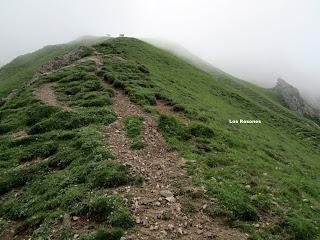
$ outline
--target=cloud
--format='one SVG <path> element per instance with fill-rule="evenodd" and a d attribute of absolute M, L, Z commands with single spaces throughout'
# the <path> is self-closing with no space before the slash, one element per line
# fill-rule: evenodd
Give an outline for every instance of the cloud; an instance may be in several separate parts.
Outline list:
<path fill-rule="evenodd" d="M 304 94 L 313 97 L 319 95 L 320 89 L 320 62 L 317 58 L 320 54 L 320 29 L 317 25 L 320 21 L 320 2 L 316 0 L 215 0 L 88 0 L 58 0 L 54 1 L 44 0 L 1 0 L 0 5 L 1 36 L 0 41 L 0 63 L 7 62 L 18 55 L 35 50 L 45 45 L 66 42 L 74 39 L 82 35 L 99 35 L 124 33 L 129 36 L 151 38 L 159 38 L 177 42 L 214 65 L 238 77 L 269 87 L 275 83 L 276 78 L 281 77 L 301 89 Z"/>

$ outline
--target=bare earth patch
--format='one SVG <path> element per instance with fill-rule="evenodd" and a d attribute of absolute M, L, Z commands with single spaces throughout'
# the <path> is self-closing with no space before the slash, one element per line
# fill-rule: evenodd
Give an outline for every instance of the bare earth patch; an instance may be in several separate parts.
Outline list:
<path fill-rule="evenodd" d="M 54 226 L 51 232 L 50 239 L 53 240 L 61 240 L 61 233 L 65 230 L 70 231 L 71 229 L 73 236 L 69 239 L 79 239 L 79 237 L 83 234 L 89 234 L 104 226 L 102 223 L 97 223 L 89 219 L 88 217 L 84 216 L 75 216 L 77 215 L 70 216 L 70 214 L 66 213 L 62 216 L 61 214 L 60 220 L 59 218 L 55 223 L 53 223 Z"/>
<path fill-rule="evenodd" d="M 5 240 L 10 240 L 14 239 L 14 235 L 16 224 L 15 222 L 9 222 L 8 225 L 5 226 L 5 230 L 0 235 L 0 239 Z"/>
<path fill-rule="evenodd" d="M 56 84 L 57 83 L 47 83 L 38 87 L 35 92 L 35 96 L 42 101 L 47 104 L 51 106 L 56 106 L 61 108 L 65 111 L 71 111 L 71 109 L 67 104 L 60 102 L 57 98 L 57 96 L 53 88 Z"/>
<path fill-rule="evenodd" d="M 28 136 L 28 133 L 26 131 L 22 130 L 23 131 L 19 131 L 12 134 L 14 138 L 18 139 L 23 138 Z"/>
<path fill-rule="evenodd" d="M 178 184 L 184 188 L 196 192 L 200 192 L 204 193 L 204 189 L 197 189 L 192 186 L 192 182 L 183 168 L 185 161 L 174 152 L 169 149 L 158 129 L 156 120 L 151 116 L 142 111 L 139 107 L 132 103 L 126 95 L 120 91 L 116 91 L 116 95 L 113 100 L 114 103 L 113 108 L 118 117 L 117 121 L 106 127 L 105 135 L 108 146 L 116 157 L 130 167 L 130 174 L 143 176 L 145 182 L 141 187 L 137 186 L 128 186 L 115 189 L 129 204 L 136 223 L 139 225 L 138 231 L 133 233 L 129 233 L 121 239 L 142 239 L 146 240 L 181 239 L 195 240 L 204 239 L 233 239 L 238 240 L 247 239 L 247 235 L 241 232 L 237 229 L 227 227 L 218 220 L 214 220 L 205 214 L 204 210 L 209 202 L 203 194 L 197 198 L 192 198 L 186 194 L 181 194 L 181 189 Z M 126 136 L 124 128 L 124 118 L 129 115 L 139 115 L 144 117 L 142 139 L 145 147 L 140 150 L 132 150 L 130 141 Z M 185 213 L 182 208 L 189 203 L 193 204 L 194 208 L 193 213 Z"/>

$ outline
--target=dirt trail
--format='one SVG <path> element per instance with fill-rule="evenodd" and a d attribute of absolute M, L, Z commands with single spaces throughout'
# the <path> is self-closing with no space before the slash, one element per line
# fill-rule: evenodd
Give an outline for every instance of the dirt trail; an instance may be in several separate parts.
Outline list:
<path fill-rule="evenodd" d="M 247 235 L 241 232 L 237 229 L 230 228 L 212 219 L 205 214 L 204 210 L 210 201 L 204 197 L 204 189 L 192 187 L 192 182 L 183 169 L 185 163 L 183 159 L 177 156 L 177 153 L 170 150 L 166 144 L 158 129 L 156 120 L 130 101 L 128 97 L 120 91 L 116 90 L 116 94 L 113 100 L 113 107 L 118 117 L 116 121 L 107 127 L 104 132 L 108 147 L 111 149 L 116 158 L 128 165 L 130 170 L 130 174 L 143 176 L 145 181 L 142 187 L 134 186 L 129 186 L 117 188 L 116 191 L 130 204 L 133 217 L 139 228 L 136 232 L 128 234 L 121 239 L 154 240 L 186 239 L 190 240 L 209 239 L 240 240 L 247 239 Z M 124 118 L 129 115 L 139 115 L 144 117 L 142 139 L 145 147 L 140 150 L 132 150 L 130 141 L 126 136 L 124 129 Z M 53 89 L 55 83 L 42 84 L 34 93 L 41 100 L 49 105 L 61 107 L 65 111 L 72 110 L 66 105 L 58 101 L 55 91 Z M 102 66 L 103 60 L 101 55 L 95 55 L 79 60 L 82 62 L 90 60 L 94 61 L 98 71 Z M 187 213 L 183 210 L 187 203 L 191 203 L 194 209 L 191 213 Z M 110 87 L 107 83 L 103 82 L 105 86 Z M 194 195 L 193 199 L 190 195 Z"/>
<path fill-rule="evenodd" d="M 157 128 L 157 123 L 155 119 L 144 112 L 137 106 L 130 101 L 127 96 L 120 91 L 116 91 L 116 95 L 113 100 L 113 108 L 118 117 L 117 121 L 105 128 L 105 135 L 108 146 L 116 157 L 130 167 L 130 174 L 144 176 L 145 182 L 142 187 L 130 186 L 118 188 L 117 191 L 121 196 L 132 201 L 131 210 L 135 220 L 139 227 L 138 232 L 129 234 L 121 239 L 143 239 L 147 240 L 184 239 L 192 240 L 207 239 L 231 239 L 238 240 L 247 239 L 247 236 L 236 229 L 232 229 L 216 222 L 206 215 L 203 211 L 206 207 L 209 201 L 203 195 L 204 190 L 192 187 L 192 182 L 183 169 L 184 160 L 168 148 L 163 138 Z M 129 115 L 139 115 L 144 117 L 142 138 L 145 146 L 142 150 L 134 150 L 130 149 L 130 142 L 126 135 L 123 125 L 125 117 Z M 187 203 L 192 203 L 195 208 L 193 213 L 184 213 L 183 208 Z M 186 194 L 181 194 L 181 188 L 176 187 L 178 183 L 186 189 L 197 197 L 192 198 Z"/>
<path fill-rule="evenodd" d="M 35 94 L 36 97 L 45 103 L 51 106 L 56 106 L 61 108 L 65 111 L 71 111 L 71 108 L 64 103 L 58 101 L 57 96 L 53 88 L 56 84 L 57 83 L 48 83 L 41 85 L 36 89 Z"/>

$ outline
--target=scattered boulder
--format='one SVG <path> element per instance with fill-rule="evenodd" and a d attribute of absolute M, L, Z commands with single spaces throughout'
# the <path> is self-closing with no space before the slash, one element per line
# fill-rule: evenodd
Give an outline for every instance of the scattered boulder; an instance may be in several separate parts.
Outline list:
<path fill-rule="evenodd" d="M 172 192 L 168 190 L 162 190 L 161 192 L 160 190 L 160 195 L 164 197 L 164 198 L 173 197 L 174 196 Z"/>
<path fill-rule="evenodd" d="M 173 203 L 175 202 L 175 199 L 172 195 L 171 197 L 167 197 L 165 198 L 168 202 Z"/>
<path fill-rule="evenodd" d="M 175 202 L 175 198 L 172 192 L 168 190 L 162 190 L 161 192 L 160 190 L 160 195 L 165 198 L 168 202 L 172 203 Z"/>

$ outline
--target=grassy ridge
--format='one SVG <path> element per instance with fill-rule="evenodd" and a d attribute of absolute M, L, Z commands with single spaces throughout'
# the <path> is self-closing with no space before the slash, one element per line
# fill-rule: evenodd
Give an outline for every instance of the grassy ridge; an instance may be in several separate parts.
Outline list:
<path fill-rule="evenodd" d="M 88 224 L 99 224 L 106 227 L 93 235 L 85 231 L 80 234 L 83 239 L 100 239 L 99 236 L 107 236 L 111 239 L 119 239 L 125 230 L 133 226 L 129 211 L 119 196 L 112 193 L 111 188 L 135 182 L 136 178 L 128 176 L 126 167 L 114 160 L 112 155 L 105 147 L 105 143 L 101 133 L 101 126 L 113 122 L 116 118 L 110 107 L 113 91 L 102 86 L 100 80 L 91 73 L 95 66 L 94 62 L 88 62 L 50 74 L 42 78 L 33 86 L 21 91 L 13 98 L 6 101 L 0 109 L 0 169 L 1 173 L 0 184 L 1 203 L 0 208 L 0 228 L 2 232 L 10 225 L 9 221 L 17 221 L 15 234 L 31 234 L 33 239 L 48 239 L 56 231 L 54 236 L 60 239 L 69 239 L 73 237 L 73 233 L 69 226 L 62 223 L 63 216 L 67 213 L 72 216 L 88 219 Z M 59 95 L 61 101 L 66 101 L 74 110 L 67 112 L 57 107 L 48 106 L 36 99 L 33 94 L 34 89 L 39 85 L 50 82 L 57 82 L 56 91 Z M 16 138 L 14 133 L 22 130 L 27 132 L 28 136 L 21 138 Z"/>
<path fill-rule="evenodd" d="M 231 225 L 239 227 L 250 234 L 250 239 L 315 239 L 319 236 L 320 202 L 319 156 L 320 130 L 314 123 L 282 107 L 270 92 L 227 75 L 204 72 L 168 52 L 132 38 L 116 38 L 93 46 L 103 57 L 104 64 L 97 74 L 116 87 L 124 90 L 132 101 L 159 117 L 159 128 L 170 146 L 188 160 L 186 167 L 196 184 L 207 186 L 207 195 L 214 201 L 206 210 L 210 216 L 225 218 Z M 114 91 L 102 87 L 99 79 L 94 74 L 94 62 L 87 62 L 43 77 L 37 84 L 55 81 L 60 100 L 67 102 L 74 111 L 65 112 L 58 108 L 48 106 L 35 99 L 32 93 L 36 85 L 19 91 L 14 98 L 0 102 L 0 191 L 3 195 L 0 203 L 1 227 L 6 228 L 9 220 L 17 221 L 21 232 L 28 231 L 35 237 L 48 237 L 53 229 L 62 228 L 63 238 L 71 237 L 71 231 L 59 225 L 62 215 L 67 212 L 72 215 L 85 216 L 94 223 L 102 223 L 106 228 L 93 235 L 83 234 L 83 238 L 109 238 L 119 239 L 123 232 L 132 226 L 132 221 L 127 209 L 121 199 L 112 193 L 109 188 L 140 181 L 127 175 L 127 169 L 113 158 L 105 148 L 100 132 L 101 126 L 116 120 L 110 106 Z M 29 63 L 30 59 L 24 64 L 11 63 L 0 70 L 0 86 L 8 84 L 8 89 L 14 89 L 20 80 L 24 83 L 37 66 Z M 127 133 L 134 143 L 139 141 L 142 120 L 137 116 L 130 116 L 125 121 Z M 180 115 L 170 116 L 157 114 L 156 100 L 164 100 Z M 246 119 L 261 119 L 262 125 L 229 125 L 229 119 Z M 19 139 L 13 134 L 22 130 L 28 132 L 29 136 Z M 24 78 L 20 78 L 8 70 L 16 67 Z M 178 118 L 182 113 L 189 119 L 187 123 Z M 14 80 L 7 81 L 6 74 Z"/>
<path fill-rule="evenodd" d="M 65 44 L 47 46 L 39 50 L 32 53 L 26 54 L 18 57 L 12 61 L 8 64 L 1 67 L 0 70 L 0 98 L 4 97 L 8 94 L 13 90 L 20 87 L 25 83 L 32 78 L 33 74 L 39 67 L 55 57 L 61 56 L 80 46 L 89 46 L 101 41 L 105 40 L 105 38 L 98 37 L 100 38 L 81 39 Z"/>
<path fill-rule="evenodd" d="M 320 132 L 314 123 L 282 107 L 270 93 L 265 90 L 235 79 L 227 75 L 220 75 L 209 74 L 198 69 L 167 52 L 135 39 L 120 38 L 112 40 L 95 47 L 105 54 L 119 56 L 124 61 L 110 61 L 100 74 L 116 86 L 124 89 L 134 101 L 152 111 L 157 99 L 166 99 L 176 111 L 181 111 L 192 120 L 189 126 L 174 117 L 160 116 L 159 126 L 170 145 L 179 151 L 181 155 L 190 160 L 187 167 L 189 172 L 199 183 L 207 186 L 209 196 L 218 201 L 207 210 L 213 216 L 226 217 L 232 225 L 236 225 L 251 233 L 251 239 L 315 239 L 319 234 L 319 180 L 318 173 L 320 168 L 319 155 Z M 261 119 L 262 125 L 230 125 L 228 119 Z M 148 71 L 147 77 L 137 78 L 139 67 Z M 191 130 L 193 123 L 212 129 L 203 131 L 202 127 Z M 212 131 L 214 134 L 208 136 L 204 133 Z"/>

